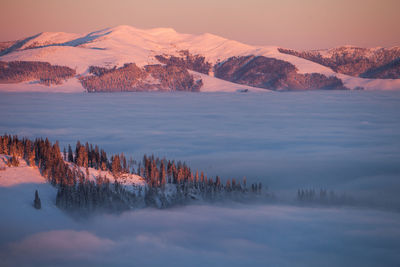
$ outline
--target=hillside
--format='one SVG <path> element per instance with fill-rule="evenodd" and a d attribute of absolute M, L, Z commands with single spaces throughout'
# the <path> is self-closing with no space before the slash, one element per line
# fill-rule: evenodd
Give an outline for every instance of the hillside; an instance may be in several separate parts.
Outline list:
<path fill-rule="evenodd" d="M 300 57 L 320 64 L 329 67 L 335 72 L 345 74 L 356 77 L 369 78 L 394 79 L 400 79 L 400 66 L 399 62 L 400 56 L 400 47 L 384 48 L 364 48 L 349 46 L 345 46 L 326 50 L 300 51 L 302 52 L 286 49 L 279 49 L 280 52 Z"/>
<path fill-rule="evenodd" d="M 170 28 L 140 29 L 124 25 L 84 34 L 57 33 L 45 32 L 14 42 L 5 42 L 1 43 L 0 61 L 34 61 L 47 62 L 55 66 L 64 66 L 76 71 L 76 76 L 70 79 L 81 82 L 80 91 L 109 91 L 176 90 L 209 92 L 214 91 L 236 91 L 244 89 L 260 88 L 278 90 L 343 89 L 390 90 L 400 89 L 400 79 L 398 79 L 398 49 L 351 49 L 354 53 L 349 56 L 349 49 L 339 48 L 323 52 L 302 53 L 273 46 L 251 46 L 208 33 L 197 35 L 179 33 Z M 0 84 L 0 90 L 16 91 L 21 90 L 34 91 L 47 90 L 39 88 L 33 77 L 31 80 L 25 79 L 23 88 L 17 84 Z M 127 64 L 135 64 L 140 70 L 134 74 L 122 75 L 120 70 Z M 108 74 L 100 81 L 90 69 L 91 67 L 106 69 Z M 64 91 L 65 85 L 52 83 L 47 91 Z M 252 64 L 242 65 L 250 57 Z M 226 75 L 228 64 L 230 71 L 233 75 Z M 174 66 L 171 70 L 165 69 L 165 65 Z M 83 81 L 96 80 L 89 85 Z M 281 70 L 280 66 L 288 66 Z"/>

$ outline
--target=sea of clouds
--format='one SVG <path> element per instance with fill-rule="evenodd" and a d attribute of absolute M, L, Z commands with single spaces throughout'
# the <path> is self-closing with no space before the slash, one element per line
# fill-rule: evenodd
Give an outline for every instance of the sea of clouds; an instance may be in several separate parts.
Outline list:
<path fill-rule="evenodd" d="M 150 93 L 120 94 L 30 94 L 0 93 L 0 132 L 30 137 L 49 137 L 52 141 L 59 140 L 61 145 L 74 144 L 78 140 L 94 143 L 111 153 L 122 152 L 140 159 L 144 153 L 185 161 L 194 169 L 204 170 L 210 175 L 240 178 L 246 176 L 249 182 L 260 180 L 285 203 L 292 203 L 299 188 L 324 188 L 346 193 L 361 199 L 366 203 L 363 207 L 308 207 L 293 205 L 270 204 L 217 206 L 201 205 L 178 207 L 166 210 L 147 209 L 128 212 L 120 215 L 100 215 L 89 219 L 78 221 L 60 213 L 53 215 L 58 219 L 36 218 L 30 227 L 19 215 L 14 227 L 3 223 L 0 254 L 3 265 L 68 266 L 104 265 L 123 266 L 155 266 L 160 265 L 197 266 L 396 266 L 400 260 L 400 216 L 398 212 L 400 204 L 400 92 L 303 92 L 299 93 L 231 94 Z"/>
<path fill-rule="evenodd" d="M 5 266 L 148 266 L 335 266 L 396 266 L 400 259 L 398 252 L 400 248 L 400 214 L 371 210 L 332 208 L 327 209 L 269 205 L 258 205 L 252 206 L 236 204 L 232 206 L 208 206 L 202 205 L 181 207 L 165 210 L 146 209 L 124 213 L 120 215 L 103 215 L 77 222 L 64 222 L 64 228 L 54 230 L 40 231 L 1 246 L 0 258 Z"/>
<path fill-rule="evenodd" d="M 209 175 L 240 179 L 245 176 L 251 181 L 261 181 L 273 191 L 280 191 L 294 197 L 297 188 L 324 188 L 352 194 L 365 194 L 388 203 L 399 202 L 400 172 L 400 92 L 334 92 L 322 91 L 316 92 L 282 93 L 236 93 L 144 93 L 92 94 L 0 93 L 0 132 L 30 137 L 49 137 L 52 141 L 59 140 L 62 147 L 70 144 L 74 146 L 77 140 L 97 144 L 108 152 L 115 153 L 123 152 L 140 160 L 144 153 L 185 161 L 194 169 L 204 170 Z"/>

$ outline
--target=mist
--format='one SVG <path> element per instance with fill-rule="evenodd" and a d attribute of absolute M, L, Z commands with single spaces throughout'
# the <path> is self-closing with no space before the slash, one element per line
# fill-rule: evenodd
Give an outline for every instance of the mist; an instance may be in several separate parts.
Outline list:
<path fill-rule="evenodd" d="M 400 94 L 396 92 L 335 92 L 263 93 L 233 94 L 213 93 L 209 94 L 173 93 L 99 94 L 30 94 L 0 93 L 0 132 L 33 138 L 46 137 L 53 141 L 59 140 L 61 146 L 75 145 L 77 140 L 97 144 L 109 153 L 122 153 L 141 161 L 143 154 L 154 154 L 159 157 L 184 161 L 193 169 L 204 170 L 209 176 L 242 179 L 245 175 L 249 182 L 261 181 L 272 191 L 294 198 L 298 188 L 326 189 L 372 199 L 395 208 L 400 207 L 400 199 L 398 192 L 400 185 Z"/>
<path fill-rule="evenodd" d="M 54 205 L 56 190 L 47 184 L 35 185 L 22 185 L 0 189 L 1 207 L 0 266 L 157 266 L 161 265 L 192 266 L 397 266 L 400 261 L 400 195 L 400 92 L 302 92 L 298 93 L 233 94 L 173 93 L 95 94 L 0 93 L 0 132 L 33 138 L 41 137 L 60 142 L 60 146 L 75 145 L 77 140 L 96 144 L 110 153 L 123 153 L 140 161 L 144 153 L 184 161 L 194 170 L 204 170 L 208 176 L 220 175 L 222 179 L 247 177 L 248 183 L 261 181 L 278 200 L 262 203 L 215 203 L 180 206 L 162 210 L 146 208 L 117 214 L 99 214 L 83 218 L 74 218 L 63 212 Z M 296 199 L 298 189 L 321 189 L 347 194 L 357 199 L 356 205 L 321 205 L 317 203 L 299 204 Z M 39 213 L 31 207 L 34 188 L 38 188 L 42 201 L 42 209 Z"/>
<path fill-rule="evenodd" d="M 252 205 L 214 206 L 198 205 L 162 210 L 147 209 L 128 212 L 118 215 L 106 215 L 98 216 L 63 229 L 43 231 L 32 234 L 1 246 L 0 258 L 5 266 L 9 264 L 23 266 L 85 266 L 89 265 L 104 266 L 112 265 L 117 266 L 157 266 L 162 265 L 191 266 L 263 266 L 267 265 L 280 266 L 396 266 L 400 259 L 397 252 L 400 248 L 400 214 L 364 209 L 338 209 L 306 208 L 271 205 Z"/>

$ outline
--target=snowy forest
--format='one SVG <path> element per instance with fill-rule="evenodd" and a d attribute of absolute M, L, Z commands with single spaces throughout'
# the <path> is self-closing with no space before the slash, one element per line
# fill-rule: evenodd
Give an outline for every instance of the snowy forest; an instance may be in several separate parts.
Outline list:
<path fill-rule="evenodd" d="M 144 155 L 141 161 L 137 162 L 131 158 L 127 159 L 123 153 L 109 156 L 104 150 L 93 144 L 77 142 L 74 150 L 70 145 L 61 151 L 58 142 L 53 143 L 46 139 L 38 138 L 34 140 L 8 135 L 0 136 L 0 154 L 9 155 L 8 166 L 18 166 L 20 158 L 25 160 L 29 166 L 37 166 L 43 177 L 58 190 L 55 202 L 58 207 L 64 210 L 72 212 L 81 212 L 108 211 L 115 212 L 144 207 L 166 208 L 175 205 L 181 205 L 200 200 L 210 202 L 230 200 L 237 201 L 245 201 L 269 197 L 268 191 L 260 183 L 255 183 L 248 186 L 245 177 L 241 180 L 227 179 L 224 183 L 219 176 L 209 177 L 202 171 L 194 171 L 185 163 Z M 136 178 L 136 183 L 125 182 L 131 176 Z M 94 170 L 98 174 L 93 176 Z M 35 204 L 38 199 L 35 195 Z"/>
<path fill-rule="evenodd" d="M 23 61 L 12 61 L 10 62 L 0 61 L 0 83 L 17 83 L 25 81 L 38 80 L 42 84 L 49 86 L 53 84 L 62 84 L 62 82 L 76 75 L 76 71 L 75 70 L 65 66 L 52 65 L 47 62 Z"/>

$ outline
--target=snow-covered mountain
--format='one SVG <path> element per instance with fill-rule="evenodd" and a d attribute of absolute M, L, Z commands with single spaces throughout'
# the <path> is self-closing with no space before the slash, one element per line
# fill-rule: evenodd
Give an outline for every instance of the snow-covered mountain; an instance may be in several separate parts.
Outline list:
<path fill-rule="evenodd" d="M 230 40 L 211 34 L 192 35 L 179 33 L 170 28 L 140 29 L 123 25 L 85 34 L 78 34 L 58 32 L 54 33 L 46 32 L 15 42 L 1 43 L 0 48 L 0 61 L 8 62 L 17 61 L 35 61 L 48 62 L 53 65 L 66 66 L 76 71 L 76 75 L 66 82 L 48 87 L 29 79 L 16 84 L 0 84 L 0 90 L 15 90 L 84 91 L 82 80 L 86 76 L 86 89 L 98 86 L 105 87 L 107 76 L 97 77 L 90 69 L 90 65 L 106 69 L 121 68 L 118 72 L 126 74 L 125 64 L 134 62 L 139 69 L 135 69 L 138 76 L 126 86 L 128 90 L 138 88 L 168 90 L 182 87 L 190 90 L 211 91 L 228 91 L 249 90 L 262 91 L 286 89 L 358 89 L 387 90 L 400 89 L 400 79 L 369 79 L 336 72 L 329 66 L 294 53 L 285 53 L 277 46 L 253 46 Z M 177 76 L 171 79 L 159 78 L 171 73 L 170 69 L 148 69 L 149 65 L 178 63 L 177 62 L 181 64 L 178 69 L 172 69 Z M 200 73 L 195 64 L 201 61 L 211 67 L 208 71 Z M 160 62 L 160 56 L 164 57 L 167 62 Z M 196 87 L 196 82 L 201 80 L 202 84 Z M 189 74 L 180 69 L 189 69 Z M 107 85 L 111 88 L 119 85 Z M 192 60 L 189 65 L 188 59 Z"/>

